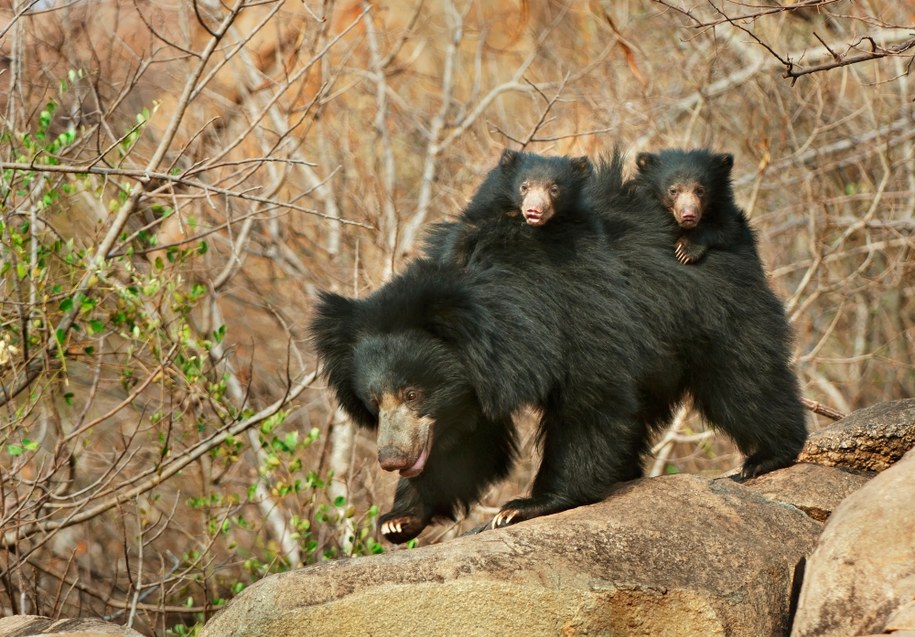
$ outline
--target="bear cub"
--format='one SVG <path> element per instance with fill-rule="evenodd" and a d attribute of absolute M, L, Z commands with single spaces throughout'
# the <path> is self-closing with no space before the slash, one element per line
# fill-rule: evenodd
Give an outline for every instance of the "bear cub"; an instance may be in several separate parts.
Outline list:
<path fill-rule="evenodd" d="M 502 154 L 497 166 L 491 170 L 457 221 L 436 224 L 426 237 L 426 251 L 434 260 L 463 267 L 487 264 L 495 253 L 504 255 L 517 246 L 535 250 L 537 245 L 558 257 L 556 246 L 562 244 L 570 232 L 570 226 L 579 226 L 583 223 L 596 223 L 595 216 L 583 214 L 582 198 L 586 185 L 592 174 L 592 164 L 588 157 L 547 156 L 507 149 Z M 550 233 L 538 232 L 548 223 L 550 227 Z"/>
<path fill-rule="evenodd" d="M 751 230 L 743 212 L 735 203 L 731 183 L 733 156 L 728 153 L 715 153 L 704 149 L 694 150 L 663 150 L 658 153 L 639 153 L 636 159 L 638 172 L 633 181 L 637 189 L 657 201 L 671 216 L 679 229 L 674 248 L 676 259 L 685 265 L 699 262 L 709 249 L 726 249 L 755 244 Z"/>

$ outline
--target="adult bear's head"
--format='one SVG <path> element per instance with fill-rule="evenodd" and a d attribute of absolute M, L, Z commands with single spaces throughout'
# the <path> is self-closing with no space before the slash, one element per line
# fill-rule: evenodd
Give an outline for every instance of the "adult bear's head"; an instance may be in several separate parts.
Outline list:
<path fill-rule="evenodd" d="M 358 425 L 378 431 L 378 460 L 384 470 L 397 471 L 404 477 L 414 477 L 422 472 L 434 447 L 441 451 L 458 444 L 463 434 L 476 426 L 481 409 L 459 350 L 453 343 L 455 332 L 464 322 L 461 315 L 467 303 L 460 286 L 449 284 L 450 278 L 436 268 L 421 264 L 410 269 L 365 299 L 353 299 L 330 293 L 322 293 L 316 306 L 311 328 L 313 343 L 323 363 L 323 373 L 334 390 L 340 405 Z"/>
<path fill-rule="evenodd" d="M 378 459 L 382 468 L 389 471 L 398 470 L 403 477 L 413 477 L 422 472 L 432 451 L 433 442 L 440 451 L 457 442 L 457 434 L 464 427 L 475 420 L 473 413 L 479 410 L 462 364 L 450 347 L 440 339 L 424 331 L 411 329 L 396 333 L 363 336 L 357 339 L 353 349 L 353 387 L 360 400 L 377 419 L 378 435 Z"/>

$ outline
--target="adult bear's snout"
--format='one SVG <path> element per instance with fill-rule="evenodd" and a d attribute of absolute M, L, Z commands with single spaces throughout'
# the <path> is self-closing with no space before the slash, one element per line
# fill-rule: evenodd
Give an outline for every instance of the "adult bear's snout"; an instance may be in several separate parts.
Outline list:
<path fill-rule="evenodd" d="M 421 473 L 428 459 L 432 444 L 433 418 L 419 416 L 404 405 L 388 410 L 382 409 L 379 414 L 378 447 L 378 458 L 380 466 L 387 471 L 399 471 L 403 477 L 413 477 Z"/>

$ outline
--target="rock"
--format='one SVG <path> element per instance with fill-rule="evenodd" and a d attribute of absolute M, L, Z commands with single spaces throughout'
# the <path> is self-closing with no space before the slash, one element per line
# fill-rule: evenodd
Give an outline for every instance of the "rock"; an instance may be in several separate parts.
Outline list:
<path fill-rule="evenodd" d="M 911 631 L 915 631 L 915 599 L 912 601 L 902 606 L 891 615 L 884 629 L 885 632 Z"/>
<path fill-rule="evenodd" d="M 745 635 L 754 637 L 786 634 L 794 568 L 812 547 L 822 526 L 794 507 L 771 501 L 730 480 L 708 481 L 694 476 L 676 475 L 626 483 L 602 503 L 415 550 L 399 550 L 383 555 L 322 563 L 293 572 L 270 576 L 248 588 L 206 624 L 200 637 L 326 635 L 603 635 Z"/>
<path fill-rule="evenodd" d="M 894 466 L 879 474 L 866 485 L 843 501 L 827 522 L 815 550 L 808 560 L 792 633 L 793 637 L 859 635 L 882 632 L 892 623 L 912 630 L 910 605 L 915 599 L 915 458 L 915 449 Z"/>
<path fill-rule="evenodd" d="M 790 504 L 797 507 L 819 522 L 825 522 L 834 509 L 849 495 L 859 489 L 873 477 L 873 472 L 856 472 L 834 467 L 802 463 L 746 481 L 742 486 L 768 498 Z"/>
<path fill-rule="evenodd" d="M 802 462 L 882 472 L 896 462 L 910 449 L 915 447 L 915 398 L 881 403 L 856 411 L 827 428 L 811 434 L 797 461 Z"/>
<path fill-rule="evenodd" d="M 31 636 L 54 637 L 109 637 L 113 636 L 130 637 L 144 637 L 141 633 L 129 628 L 95 619 L 67 619 L 55 620 L 45 617 L 30 615 L 16 615 L 0 619 L 0 637 L 22 637 Z"/>

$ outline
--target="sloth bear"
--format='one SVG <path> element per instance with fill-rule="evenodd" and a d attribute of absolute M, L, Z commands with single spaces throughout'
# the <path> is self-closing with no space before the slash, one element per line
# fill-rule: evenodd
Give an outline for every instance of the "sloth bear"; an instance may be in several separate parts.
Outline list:
<path fill-rule="evenodd" d="M 731 184 L 732 155 L 725 153 L 718 154 L 704 149 L 686 150 L 667 149 L 657 153 L 639 153 L 635 161 L 639 171 L 632 181 L 633 186 L 642 190 L 644 195 L 655 198 L 669 213 L 679 228 L 679 235 L 675 243 L 675 254 L 680 263 L 687 264 L 698 262 L 709 249 L 727 249 L 733 246 L 754 244 L 755 240 L 742 210 L 737 207 L 733 199 Z"/>
<path fill-rule="evenodd" d="M 750 477 L 792 463 L 806 438 L 803 410 L 788 362 L 789 335 L 780 303 L 768 289 L 756 261 L 717 250 L 695 268 L 682 268 L 670 252 L 669 234 L 653 215 L 666 213 L 657 202 L 623 186 L 620 161 L 602 162 L 599 170 L 564 190 L 559 176 L 579 173 L 573 159 L 508 153 L 492 171 L 460 219 L 435 229 L 426 258 L 417 259 L 401 274 L 363 300 L 322 292 L 311 326 L 313 341 L 341 406 L 359 425 L 378 430 L 378 459 L 384 469 L 401 473 L 392 510 L 380 519 L 382 535 L 394 543 L 409 541 L 434 519 L 453 517 L 476 501 L 488 486 L 508 474 L 516 452 L 513 416 L 523 405 L 538 407 L 543 458 L 529 496 L 507 502 L 491 523 L 496 527 L 602 500 L 618 482 L 639 477 L 651 430 L 667 424 L 686 391 L 709 421 L 730 435 L 747 456 L 742 475 Z M 551 221 L 543 227 L 521 222 L 520 185 L 545 166 L 560 185 Z"/>
<path fill-rule="evenodd" d="M 551 157 L 505 149 L 502 154 L 497 167 L 490 172 L 456 222 L 435 224 L 426 235 L 426 253 L 438 261 L 464 267 L 475 267 L 490 260 L 493 251 L 499 252 L 518 242 L 528 243 L 530 248 L 540 251 L 538 258 L 571 258 L 581 237 L 588 237 L 600 229 L 599 219 L 585 210 L 582 199 L 593 169 L 588 157 Z M 542 230 L 549 223 L 549 231 Z"/>

